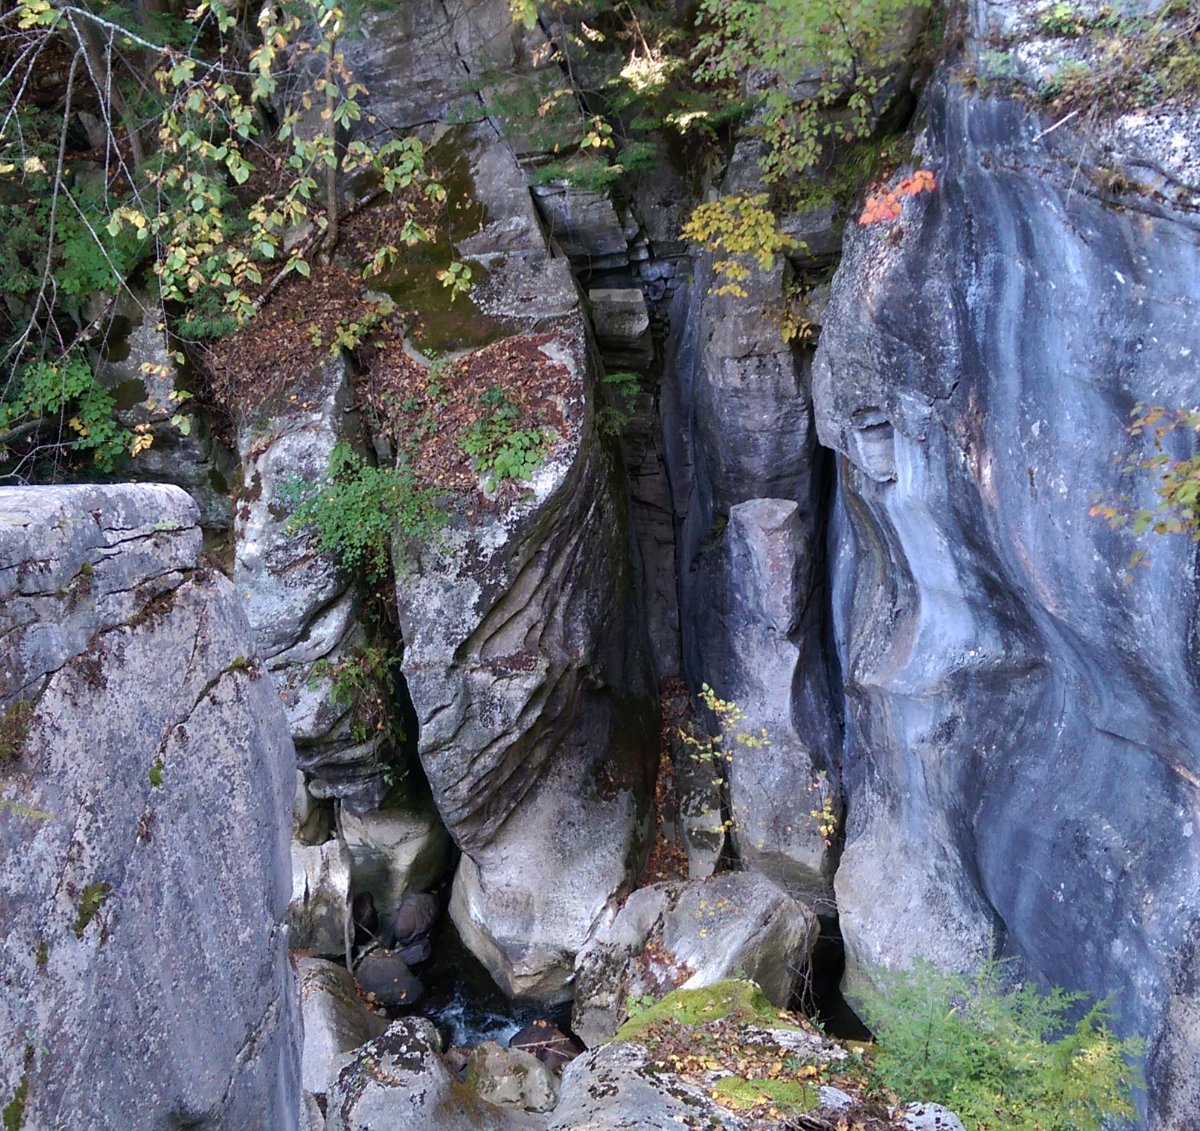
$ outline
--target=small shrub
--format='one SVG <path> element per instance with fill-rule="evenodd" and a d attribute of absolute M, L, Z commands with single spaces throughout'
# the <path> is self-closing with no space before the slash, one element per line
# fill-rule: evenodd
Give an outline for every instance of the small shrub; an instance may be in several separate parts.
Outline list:
<path fill-rule="evenodd" d="M 404 741 L 403 727 L 392 706 L 392 696 L 386 693 L 390 687 L 400 658 L 384 647 L 369 645 L 357 649 L 344 659 L 336 662 L 325 659 L 318 660 L 311 670 L 310 687 L 322 678 L 329 678 L 329 702 L 337 711 L 351 711 L 351 739 L 356 743 L 365 743 L 376 737 L 390 737 L 397 743 Z"/>
<path fill-rule="evenodd" d="M 392 540 L 397 537 L 428 542 L 446 522 L 446 516 L 437 504 L 438 492 L 420 484 L 405 461 L 393 469 L 371 465 L 342 441 L 332 449 L 326 480 L 317 485 L 288 484 L 283 495 L 298 502 L 288 525 L 289 533 L 310 527 L 315 533 L 319 549 L 334 553 L 341 567 L 350 573 L 362 572 L 372 584 L 383 580 L 390 570 Z"/>
<path fill-rule="evenodd" d="M 801 247 L 797 241 L 779 229 L 777 216 L 769 209 L 767 193 L 754 194 L 737 194 L 702 203 L 695 208 L 682 230 L 684 238 L 695 241 L 714 253 L 713 271 L 720 283 L 714 294 L 747 297 L 747 292 L 742 285 L 751 275 L 751 263 L 764 273 L 771 268 L 777 255 Z"/>
<path fill-rule="evenodd" d="M 624 371 L 616 371 L 605 375 L 601 382 L 604 392 L 609 394 L 609 403 L 602 405 L 597 414 L 598 427 L 602 434 L 612 436 L 619 436 L 631 419 L 641 392 L 641 378 L 635 373 Z"/>
<path fill-rule="evenodd" d="M 867 994 L 863 1011 L 878 1043 L 873 1065 L 881 1082 L 906 1100 L 943 1103 L 980 1131 L 1097 1131 L 1136 1117 L 1131 1094 L 1138 1077 L 1128 1061 L 1142 1053 L 1141 1041 L 1118 1041 L 1106 1025 L 1110 1017 L 1102 1003 L 1091 1008 L 1073 1026 L 1066 1018 L 1080 1006 L 1084 996 L 1055 990 L 1043 995 L 1030 985 L 1007 991 L 1001 984 L 1002 964 L 988 963 L 973 977 L 941 973 L 928 963 L 920 963 L 911 971 L 883 976 L 880 990 Z"/>
<path fill-rule="evenodd" d="M 544 460 L 550 437 L 546 430 L 541 428 L 516 428 L 520 413 L 500 386 L 494 384 L 481 396 L 481 404 L 492 411 L 471 426 L 460 438 L 459 444 L 464 454 L 472 458 L 475 468 L 488 474 L 487 491 L 494 491 L 503 479 L 529 480 Z"/>

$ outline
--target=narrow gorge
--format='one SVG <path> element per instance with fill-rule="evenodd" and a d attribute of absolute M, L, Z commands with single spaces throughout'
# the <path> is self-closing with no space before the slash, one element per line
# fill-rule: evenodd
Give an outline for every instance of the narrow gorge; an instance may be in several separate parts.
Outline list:
<path fill-rule="evenodd" d="M 743 5 L 432 0 L 374 3 L 290 27 L 288 8 L 205 5 L 189 48 L 109 6 L 21 0 L 1 57 L 49 117 L 63 193 L 120 191 L 104 145 L 131 163 L 154 130 L 88 93 L 87 70 L 125 51 L 181 68 L 170 113 L 247 103 L 260 162 L 244 177 L 231 163 L 213 207 L 189 180 L 189 272 L 254 229 L 262 199 L 283 215 L 258 281 L 222 259 L 216 294 L 246 289 L 239 322 L 172 271 L 165 225 L 144 222 L 159 250 L 105 291 L 11 282 L 0 509 L 0 1102 L 3 1129 L 648 1129 L 1119 1128 L 1200 1131 L 1200 673 L 1195 414 L 1200 358 L 1200 12 L 1195 1 L 869 3 L 861 41 L 850 5 L 764 0 L 795 39 L 726 67 Z M 889 1047 L 878 1000 L 905 970 L 1005 991 L 1077 994 L 1039 1036 L 1091 1035 L 1136 1082 L 1127 1099 L 1062 1098 L 1092 1052 L 1060 1052 L 1055 1117 L 956 1108 L 926 1083 L 907 1094 L 874 1065 Z M 35 325 L 64 358 L 86 357 L 93 392 L 35 393 L 18 362 Z M 17 182 L 48 168 L 0 130 L 0 208 L 33 209 Z M 164 124 L 157 145 L 225 162 L 240 127 L 179 143 Z M 187 54 L 219 43 L 241 62 L 227 93 Z M 781 179 L 779 120 L 811 157 Z M 202 217 L 241 210 L 237 231 L 197 236 Z M 286 81 L 248 93 L 290 51 Z M 836 44 L 808 59 L 810 23 Z M 95 230 L 110 267 L 127 251 Z M 101 459 L 110 432 L 128 450 Z"/>

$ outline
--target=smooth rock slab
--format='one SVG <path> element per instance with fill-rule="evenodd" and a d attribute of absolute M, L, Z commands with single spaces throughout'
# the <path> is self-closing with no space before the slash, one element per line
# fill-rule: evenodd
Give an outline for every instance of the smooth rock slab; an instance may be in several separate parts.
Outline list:
<path fill-rule="evenodd" d="M 368 1009 L 360 997 L 354 979 L 344 966 L 318 958 L 302 957 L 297 960 L 304 1031 L 302 1065 L 303 1085 L 306 1092 L 324 1095 L 342 1065 L 356 1048 L 383 1034 L 388 1026 L 388 1021 Z"/>

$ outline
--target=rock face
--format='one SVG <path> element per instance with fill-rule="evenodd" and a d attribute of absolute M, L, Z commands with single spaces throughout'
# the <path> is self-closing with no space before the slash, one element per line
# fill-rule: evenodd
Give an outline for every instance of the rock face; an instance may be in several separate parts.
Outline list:
<path fill-rule="evenodd" d="M 739 747 L 729 772 L 739 852 L 793 893 L 827 893 L 832 866 L 827 848 L 796 799 L 805 797 L 818 772 L 831 770 L 840 739 L 829 709 L 829 680 L 821 646 L 824 631 L 822 513 L 827 473 L 818 452 L 809 393 L 811 351 L 793 347 L 780 335 L 785 263 L 746 282 L 746 295 L 717 295 L 709 255 L 700 258 L 691 292 L 679 291 L 671 309 L 672 332 L 663 391 L 663 422 L 668 471 L 675 505 L 684 675 L 693 694 L 705 683 L 746 712 L 745 729 L 756 733 L 765 726 L 770 746 L 756 751 Z M 749 157 L 736 160 L 728 191 L 739 188 Z M 687 808 L 706 809 L 702 793 L 683 802 Z"/>
<path fill-rule="evenodd" d="M 626 1018 L 625 1003 L 629 997 L 660 997 L 670 990 L 706 987 L 735 975 L 756 981 L 773 1005 L 786 1007 L 797 979 L 806 968 L 818 930 L 815 916 L 763 876 L 750 873 L 724 873 L 703 881 L 658 884 L 635 891 L 611 920 L 603 922 L 579 954 L 572 1028 L 590 1048 L 609 1038 Z"/>
<path fill-rule="evenodd" d="M 0 961 L 0 1105 L 15 1127 L 295 1127 L 299 1100 L 299 1022 L 283 924 L 289 889 L 287 842 L 294 783 L 294 754 L 276 692 L 255 658 L 254 640 L 230 583 L 198 565 L 201 538 L 196 507 L 180 489 L 166 486 L 76 487 L 0 490 L 0 613 L 4 753 L 0 756 L 0 914 L 6 938 Z"/>
<path fill-rule="evenodd" d="M 857 230 L 835 280 L 816 364 L 814 391 L 821 440 L 841 455 L 833 580 L 837 644 L 846 683 L 845 781 L 850 817 L 836 888 L 853 983 L 867 965 L 903 963 L 918 953 L 953 966 L 993 947 L 1017 956 L 1042 980 L 1111 999 L 1122 1031 L 1147 1037 L 1148 1116 L 1151 1127 L 1192 1127 L 1200 1107 L 1200 998 L 1195 974 L 1200 931 L 1200 837 L 1194 547 L 1165 537 L 1154 542 L 1152 566 L 1123 584 L 1132 544 L 1087 514 L 1093 498 L 1130 491 L 1151 505 L 1149 484 L 1120 477 L 1112 458 L 1138 446 L 1122 432 L 1135 402 L 1192 405 L 1200 355 L 1200 252 L 1193 218 L 1135 195 L 1124 212 L 1103 206 L 1069 127 L 1048 135 L 1024 103 L 961 88 L 947 72 L 934 81 L 918 153 L 940 182 L 937 192 L 907 202 L 895 228 Z M 983 41 L 988 12 L 1019 22 L 1023 8 L 979 6 L 971 31 Z M 1171 127 L 1187 138 L 1186 114 Z"/>
<path fill-rule="evenodd" d="M 542 364 L 564 375 L 569 394 L 557 398 L 565 424 L 546 460 L 523 490 L 508 484 L 489 502 L 476 498 L 435 544 L 397 559 L 397 600 L 404 645 L 403 670 L 419 729 L 418 751 L 437 809 L 463 855 L 454 883 L 451 914 L 465 942 L 509 994 L 548 1001 L 567 1000 L 575 953 L 608 900 L 629 888 L 647 847 L 654 725 L 645 632 L 630 577 L 626 502 L 616 458 L 603 444 L 594 420 L 598 371 L 568 260 L 551 256 L 521 170 L 490 127 L 474 126 L 452 135 L 464 193 L 480 206 L 480 230 L 454 239 L 456 254 L 480 268 L 488 282 L 472 300 L 513 331 L 536 332 Z M 452 12 L 436 4 L 428 22 L 389 17 L 376 25 L 368 43 L 349 52 L 380 116 L 409 117 L 423 99 L 422 121 L 446 120 L 446 106 L 477 97 L 464 91 L 468 72 L 518 62 L 526 48 L 505 0 L 489 0 Z M 425 58 L 452 53 L 437 82 L 419 83 Z M 395 67 L 411 68 L 403 90 L 393 82 Z"/>
<path fill-rule="evenodd" d="M 336 838 L 314 846 L 291 845 L 292 875 L 292 897 L 289 905 L 287 919 L 293 947 L 328 955 L 344 954 L 346 947 L 346 923 L 349 907 L 350 873 L 350 857 L 345 845 Z"/>
<path fill-rule="evenodd" d="M 309 791 L 318 798 L 340 797 L 353 807 L 367 808 L 381 801 L 388 787 L 387 751 L 378 732 L 362 739 L 353 724 L 355 695 L 335 690 L 340 670 L 355 663 L 368 639 L 359 620 L 364 588 L 339 571 L 332 554 L 316 550 L 313 536 L 289 527 L 298 486 L 322 481 L 335 443 L 356 441 L 358 434 L 344 362 L 339 358 L 296 380 L 297 395 L 284 407 L 273 404 L 244 413 L 238 425 L 238 446 L 244 475 L 236 504 L 234 584 L 245 603 L 265 663 L 278 684 Z"/>

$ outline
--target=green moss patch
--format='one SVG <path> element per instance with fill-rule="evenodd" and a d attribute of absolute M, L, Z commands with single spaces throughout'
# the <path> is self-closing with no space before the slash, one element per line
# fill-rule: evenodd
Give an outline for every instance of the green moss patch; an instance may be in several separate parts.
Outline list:
<path fill-rule="evenodd" d="M 12 1098 L 0 1113 L 0 1118 L 4 1131 L 20 1131 L 23 1121 L 24 1113 L 28 1095 L 28 1076 L 23 1076 Z"/>
<path fill-rule="evenodd" d="M 747 981 L 725 980 L 708 987 L 676 990 L 649 1007 L 633 1014 L 615 1035 L 614 1040 L 641 1040 L 667 1025 L 701 1026 L 716 1021 L 755 1022 L 781 1028 L 787 1026 L 756 984 Z"/>
<path fill-rule="evenodd" d="M 784 1112 L 809 1111 L 819 1106 L 819 1097 L 816 1089 L 798 1080 L 772 1079 L 748 1079 L 732 1074 L 717 1081 L 713 1089 L 714 1095 L 723 1102 L 727 1101 L 731 1106 L 752 1109 L 768 1104 Z"/>
<path fill-rule="evenodd" d="M 86 930 L 108 897 L 112 890 L 113 885 L 105 880 L 87 885 L 84 889 L 79 901 L 78 912 L 74 926 L 74 931 L 77 938 L 82 939 Z"/>

